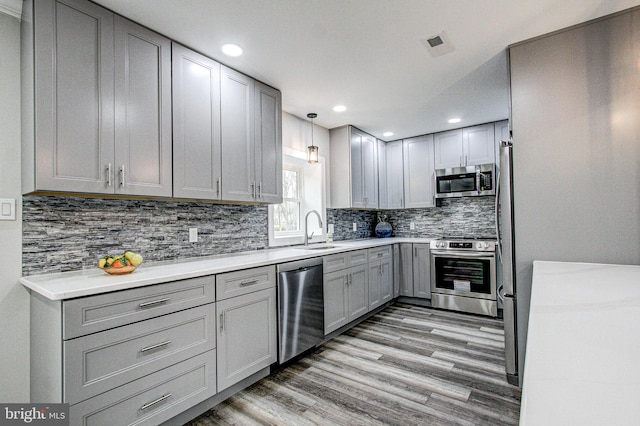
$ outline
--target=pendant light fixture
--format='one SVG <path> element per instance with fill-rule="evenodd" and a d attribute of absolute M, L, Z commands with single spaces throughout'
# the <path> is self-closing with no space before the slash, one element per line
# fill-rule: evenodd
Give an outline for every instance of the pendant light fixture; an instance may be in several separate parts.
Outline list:
<path fill-rule="evenodd" d="M 308 151 L 308 162 L 312 164 L 314 163 L 318 163 L 319 159 L 318 152 L 318 147 L 313 144 L 313 119 L 317 117 L 317 113 L 310 113 L 306 116 L 311 119 L 311 145 L 307 147 Z"/>

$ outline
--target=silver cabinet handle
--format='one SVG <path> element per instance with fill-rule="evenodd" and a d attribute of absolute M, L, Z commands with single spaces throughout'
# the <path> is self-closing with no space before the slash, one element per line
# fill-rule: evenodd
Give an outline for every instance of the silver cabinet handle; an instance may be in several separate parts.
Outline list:
<path fill-rule="evenodd" d="M 414 249 L 414 257 L 418 257 L 418 249 L 416 246 Z"/>
<path fill-rule="evenodd" d="M 171 397 L 173 395 L 170 393 L 168 393 L 153 401 L 145 404 L 140 407 L 140 410 L 145 410 L 167 399 Z"/>
<path fill-rule="evenodd" d="M 172 340 L 168 340 L 154 345 L 148 346 L 144 348 L 141 349 L 140 352 L 145 352 L 162 347 L 170 344 Z"/>
<path fill-rule="evenodd" d="M 172 299 L 170 298 L 165 298 L 156 300 L 153 301 L 140 303 L 139 306 L 141 308 L 145 308 L 160 304 L 162 304 L 170 301 Z"/>
<path fill-rule="evenodd" d="M 242 287 L 247 286 L 254 285 L 259 283 L 259 281 L 258 279 L 254 279 L 254 280 L 245 281 L 240 283 L 241 288 Z"/>
<path fill-rule="evenodd" d="M 251 185 L 251 190 L 252 198 L 256 198 L 256 187 L 255 180 Z"/>
<path fill-rule="evenodd" d="M 221 312 L 219 316 L 219 321 L 220 323 L 219 328 L 221 332 L 224 330 L 224 312 Z"/>
<path fill-rule="evenodd" d="M 377 255 L 379 257 L 381 257 L 385 254 L 382 252 L 378 252 Z"/>
<path fill-rule="evenodd" d="M 262 198 L 262 183 L 261 181 L 258 185 L 258 198 Z"/>
<path fill-rule="evenodd" d="M 221 192 L 220 189 L 221 178 L 219 177 L 217 177 L 216 182 L 216 191 L 217 195 L 220 195 Z"/>
<path fill-rule="evenodd" d="M 108 163 L 107 170 L 107 185 L 108 187 L 112 187 L 113 182 L 112 181 L 112 164 L 110 163 Z"/>
<path fill-rule="evenodd" d="M 126 165 L 122 164 L 120 170 L 120 186 L 124 188 L 126 186 L 125 183 L 125 166 Z"/>

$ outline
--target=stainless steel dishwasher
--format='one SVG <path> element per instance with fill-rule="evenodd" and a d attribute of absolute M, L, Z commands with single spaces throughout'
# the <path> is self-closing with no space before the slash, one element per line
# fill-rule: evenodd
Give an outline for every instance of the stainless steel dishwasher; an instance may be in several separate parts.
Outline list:
<path fill-rule="evenodd" d="M 323 265 L 322 257 L 317 258 L 291 262 L 277 265 L 278 278 L 279 346 L 278 362 L 281 364 L 287 361 L 322 342 L 324 334 Z"/>

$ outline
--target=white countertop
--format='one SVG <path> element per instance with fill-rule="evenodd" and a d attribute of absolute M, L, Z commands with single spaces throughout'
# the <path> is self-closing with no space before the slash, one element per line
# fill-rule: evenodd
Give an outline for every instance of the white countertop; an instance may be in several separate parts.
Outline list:
<path fill-rule="evenodd" d="M 333 248 L 309 250 L 299 246 L 269 249 L 223 255 L 193 258 L 167 262 L 143 263 L 133 273 L 125 275 L 110 275 L 97 268 L 79 271 L 26 276 L 19 280 L 24 286 L 51 300 L 61 300 L 138 287 L 154 284 L 226 272 L 305 259 L 348 251 L 398 243 L 428 243 L 430 238 L 372 238 L 368 239 L 333 242 Z"/>
<path fill-rule="evenodd" d="M 553 262 L 535 261 L 534 268 L 520 419 L 520 425 L 621 425 L 640 424 L 640 266 Z"/>

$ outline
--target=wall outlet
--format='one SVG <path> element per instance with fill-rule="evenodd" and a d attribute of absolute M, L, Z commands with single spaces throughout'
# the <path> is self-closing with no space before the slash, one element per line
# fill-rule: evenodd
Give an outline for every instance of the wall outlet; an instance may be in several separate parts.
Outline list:
<path fill-rule="evenodd" d="M 415 230 L 415 222 L 410 222 L 410 230 Z"/>
<path fill-rule="evenodd" d="M 196 228 L 189 228 L 189 242 L 198 242 L 198 229 Z"/>
<path fill-rule="evenodd" d="M 327 228 L 327 233 L 332 234 L 334 233 L 334 224 L 328 224 L 327 226 L 328 230 Z"/>
<path fill-rule="evenodd" d="M 356 232 L 357 230 L 357 224 L 355 221 L 353 224 L 353 231 Z"/>

